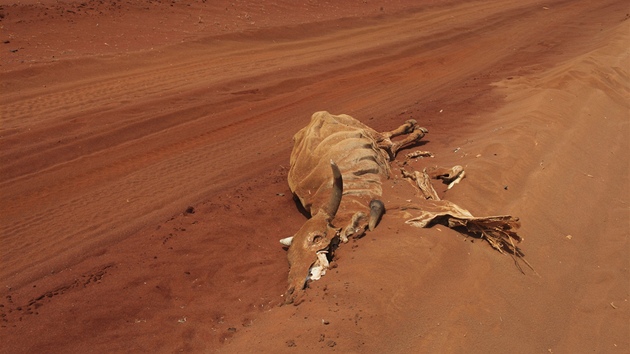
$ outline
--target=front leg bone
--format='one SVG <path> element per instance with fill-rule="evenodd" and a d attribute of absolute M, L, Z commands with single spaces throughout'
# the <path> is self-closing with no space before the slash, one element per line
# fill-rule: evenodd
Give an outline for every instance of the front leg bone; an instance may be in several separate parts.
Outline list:
<path fill-rule="evenodd" d="M 391 152 L 393 156 L 397 156 L 396 155 L 398 151 L 407 147 L 414 145 L 424 137 L 428 130 L 422 127 L 416 127 L 413 132 L 409 134 L 406 138 L 400 141 L 394 143 L 391 148 Z"/>

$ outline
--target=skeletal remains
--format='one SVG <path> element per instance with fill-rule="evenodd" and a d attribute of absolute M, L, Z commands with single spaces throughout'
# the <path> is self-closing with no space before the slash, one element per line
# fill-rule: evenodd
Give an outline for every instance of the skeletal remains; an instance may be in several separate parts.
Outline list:
<path fill-rule="evenodd" d="M 294 147 L 291 155 L 288 182 L 294 196 L 311 216 L 294 236 L 279 240 L 283 245 L 288 246 L 289 274 L 289 287 L 285 296 L 285 303 L 299 303 L 309 280 L 317 280 L 328 268 L 334 249 L 342 242 L 347 242 L 349 237 L 359 237 L 376 227 L 385 211 L 385 206 L 381 200 L 383 193 L 382 182 L 392 176 L 391 163 L 401 149 L 415 145 L 429 131 L 418 126 L 415 120 L 409 120 L 394 131 L 380 133 L 347 115 L 332 115 L 326 111 L 314 113 L 309 124 L 294 136 Z M 514 243 L 522 239 L 514 232 L 519 226 L 518 219 L 510 216 L 474 217 L 471 213 L 449 201 L 441 200 L 431 184 L 431 179 L 442 179 L 449 183 L 449 188 L 460 181 L 465 174 L 460 165 L 449 169 L 429 170 L 408 172 L 401 166 L 402 176 L 410 180 L 422 193 L 425 199 L 413 204 L 397 207 L 397 209 L 413 210 L 418 214 L 405 222 L 416 227 L 426 227 L 434 223 L 440 223 L 475 234 L 485 239 L 497 250 L 521 257 L 522 255 Z M 430 154 L 426 152 L 417 152 L 407 155 L 411 157 Z M 397 142 L 392 142 L 392 137 L 407 135 Z"/>

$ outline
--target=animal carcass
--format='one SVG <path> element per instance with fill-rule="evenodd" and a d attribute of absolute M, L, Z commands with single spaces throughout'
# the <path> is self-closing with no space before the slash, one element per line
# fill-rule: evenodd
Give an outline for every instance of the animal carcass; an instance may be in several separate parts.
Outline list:
<path fill-rule="evenodd" d="M 327 270 L 332 250 L 341 242 L 346 242 L 350 236 L 357 237 L 376 227 L 385 210 L 382 198 L 382 182 L 392 176 L 390 163 L 401 149 L 417 144 L 428 132 L 425 128 L 418 126 L 416 120 L 408 120 L 396 130 L 388 132 L 378 132 L 348 115 L 332 115 L 327 112 L 318 112 L 313 115 L 309 124 L 294 136 L 294 147 L 291 155 L 288 180 L 291 191 L 311 218 L 306 221 L 295 235 L 281 240 L 288 247 L 289 273 L 289 287 L 286 294 L 285 302 L 290 303 L 299 300 L 309 279 L 317 279 Z M 521 241 L 513 230 L 519 227 L 518 220 L 510 216 L 501 216 L 480 218 L 474 217 L 466 210 L 450 202 L 439 200 L 430 182 L 430 173 L 426 171 L 409 173 L 403 169 L 403 176 L 412 179 L 425 196 L 420 202 L 408 205 L 404 209 L 417 209 L 420 215 L 406 221 L 411 225 L 425 227 L 438 219 L 452 227 L 465 227 L 471 232 L 479 234 L 500 250 L 507 249 L 513 253 L 518 252 L 511 240 Z M 433 173 L 434 178 L 449 178 L 455 183 L 463 177 L 463 170 L 457 166 L 444 173 Z M 407 136 L 394 143 L 391 138 L 405 134 Z"/>

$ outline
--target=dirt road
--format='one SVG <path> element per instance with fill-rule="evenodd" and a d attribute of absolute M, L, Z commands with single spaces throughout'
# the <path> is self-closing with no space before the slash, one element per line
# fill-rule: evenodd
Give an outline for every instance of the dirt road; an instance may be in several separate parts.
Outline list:
<path fill-rule="evenodd" d="M 630 10 L 625 1 L 603 1 L 347 2 L 342 6 L 312 1 L 297 6 L 291 2 L 157 2 L 43 3 L 3 5 L 0 110 L 0 195 L 2 352 L 66 352 L 173 351 L 280 352 L 327 351 L 350 352 L 629 352 L 629 256 L 629 75 Z M 416 161 L 414 166 L 462 164 L 468 177 L 450 193 L 450 198 L 478 214 L 510 213 L 522 218 L 522 248 L 535 270 L 521 273 L 509 257 L 446 228 L 414 229 L 387 217 L 375 232 L 339 250 L 336 269 L 311 286 L 307 301 L 299 306 L 277 307 L 286 286 L 287 259 L 277 240 L 295 232 L 304 220 L 291 197 L 286 178 L 292 136 L 319 110 L 349 114 L 379 130 L 389 129 L 412 117 L 430 130 L 423 148 L 435 152 L 435 159 Z M 49 33 L 40 33 L 34 23 L 51 27 Z"/>

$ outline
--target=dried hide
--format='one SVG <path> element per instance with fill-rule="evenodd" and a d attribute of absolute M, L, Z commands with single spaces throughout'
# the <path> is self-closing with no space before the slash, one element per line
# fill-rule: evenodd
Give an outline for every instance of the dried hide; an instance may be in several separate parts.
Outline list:
<path fill-rule="evenodd" d="M 515 244 L 521 241 L 521 237 L 516 234 L 515 230 L 519 228 L 520 224 L 518 218 L 507 215 L 500 216 L 480 217 L 475 217 L 466 210 L 449 201 L 444 200 L 435 205 L 429 205 L 418 212 L 419 215 L 405 221 L 405 223 L 419 227 L 427 227 L 434 223 L 442 223 L 453 229 L 462 228 L 473 234 L 478 235 L 489 242 L 491 246 L 502 253 L 507 250 L 509 253 L 520 257 L 522 254 Z"/>
<path fill-rule="evenodd" d="M 431 176 L 435 179 L 440 179 L 449 183 L 448 190 L 465 176 L 465 172 L 461 166 L 455 166 L 449 169 L 443 168 L 435 169 L 429 174 L 425 168 L 422 173 L 415 171 L 411 174 L 402 167 L 401 172 L 403 177 L 413 181 L 413 185 L 423 194 L 426 200 L 415 205 L 403 206 L 400 210 L 415 210 L 415 216 L 405 221 L 407 224 L 422 228 L 427 227 L 435 223 L 442 223 L 453 229 L 461 228 L 486 240 L 499 252 L 507 251 L 512 255 L 522 256 L 520 250 L 515 246 L 514 241 L 519 242 L 523 239 L 514 232 L 520 227 L 519 219 L 508 215 L 481 217 L 475 217 L 467 210 L 449 201 L 440 199 L 431 182 Z"/>

